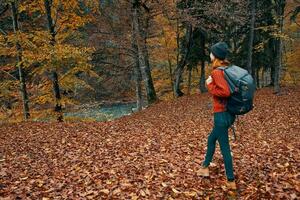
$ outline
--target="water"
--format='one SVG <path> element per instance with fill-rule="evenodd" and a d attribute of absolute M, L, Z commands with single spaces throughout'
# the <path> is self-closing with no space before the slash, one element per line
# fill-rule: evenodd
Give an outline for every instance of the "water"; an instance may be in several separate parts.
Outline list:
<path fill-rule="evenodd" d="M 136 107 L 136 103 L 131 103 L 127 104 L 120 104 L 108 105 L 83 109 L 81 109 L 77 111 L 64 113 L 64 117 L 66 118 L 75 119 L 89 119 L 97 121 L 106 121 L 116 119 L 129 114 L 133 113 Z"/>

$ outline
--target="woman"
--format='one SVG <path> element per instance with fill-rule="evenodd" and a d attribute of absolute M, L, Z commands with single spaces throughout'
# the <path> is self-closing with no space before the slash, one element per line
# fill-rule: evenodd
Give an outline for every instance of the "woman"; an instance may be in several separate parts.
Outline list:
<path fill-rule="evenodd" d="M 204 162 L 203 162 L 202 166 L 198 172 L 198 175 L 206 177 L 209 177 L 209 166 L 214 154 L 215 150 L 216 141 L 220 142 L 219 143 L 225 166 L 226 174 L 228 180 L 226 185 L 228 189 L 236 190 L 236 185 L 234 176 L 233 171 L 233 166 L 231 153 L 228 136 L 228 128 L 234 123 L 235 117 L 226 111 L 226 107 L 227 99 L 230 95 L 230 90 L 227 82 L 224 77 L 224 71 L 216 68 L 221 67 L 226 67 L 230 64 L 226 59 L 229 51 L 227 44 L 223 42 L 219 42 L 211 47 L 211 52 L 210 56 L 212 63 L 213 70 L 210 77 L 206 80 L 206 84 L 209 92 L 213 97 L 214 123 L 213 129 L 208 138 L 207 150 Z"/>

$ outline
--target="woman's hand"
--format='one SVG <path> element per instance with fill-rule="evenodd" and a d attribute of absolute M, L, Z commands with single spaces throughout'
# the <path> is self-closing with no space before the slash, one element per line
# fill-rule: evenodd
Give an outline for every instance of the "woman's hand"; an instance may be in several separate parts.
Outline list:
<path fill-rule="evenodd" d="M 208 85 L 213 81 L 211 76 L 209 76 L 206 81 L 206 85 Z"/>

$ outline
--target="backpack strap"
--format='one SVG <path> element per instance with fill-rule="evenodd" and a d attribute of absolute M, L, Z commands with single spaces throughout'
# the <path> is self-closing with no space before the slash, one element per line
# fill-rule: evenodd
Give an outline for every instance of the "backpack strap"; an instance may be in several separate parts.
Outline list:
<path fill-rule="evenodd" d="M 218 69 L 224 71 L 226 68 L 227 67 L 221 66 L 216 69 Z"/>

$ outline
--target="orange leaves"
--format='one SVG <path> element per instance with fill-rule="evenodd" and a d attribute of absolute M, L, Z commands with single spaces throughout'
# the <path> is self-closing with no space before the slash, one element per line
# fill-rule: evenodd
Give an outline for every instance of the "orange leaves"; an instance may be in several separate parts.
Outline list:
<path fill-rule="evenodd" d="M 158 103 L 139 113 L 109 122 L 45 123 L 27 123 L 5 124 L 0 126 L 0 173 L 2 188 L 1 192 L 2 197 L 23 198 L 30 193 L 32 199 L 44 198 L 55 199 L 69 198 L 74 199 L 221 199 L 236 199 L 236 194 L 226 190 L 223 186 L 226 180 L 222 156 L 217 148 L 209 179 L 204 179 L 195 175 L 205 154 L 207 135 L 210 130 L 212 120 L 210 110 L 207 106 L 210 100 L 208 95 L 195 95 L 183 97 L 175 101 L 167 101 Z M 298 163 L 300 152 L 299 148 L 298 120 L 300 112 L 299 99 L 300 93 L 299 89 L 286 89 L 287 93 L 280 96 L 274 96 L 271 90 L 266 89 L 258 91 L 255 110 L 248 115 L 242 117 L 237 127 L 238 140 L 231 144 L 233 155 L 234 167 L 240 199 L 275 199 L 279 197 L 283 199 L 296 199 L 300 191 Z M 257 138 L 257 132 L 260 132 L 260 139 Z"/>
<path fill-rule="evenodd" d="M 175 63 L 176 59 L 177 47 L 176 34 L 176 24 L 174 24 L 174 21 L 169 21 L 166 17 L 162 15 L 159 15 L 155 17 L 155 21 L 160 28 L 155 29 L 159 32 L 159 33 L 157 37 L 149 39 L 149 45 L 155 45 L 156 48 L 151 49 L 151 55 L 158 63 L 163 62 L 167 62 L 169 58 L 172 63 Z"/>

